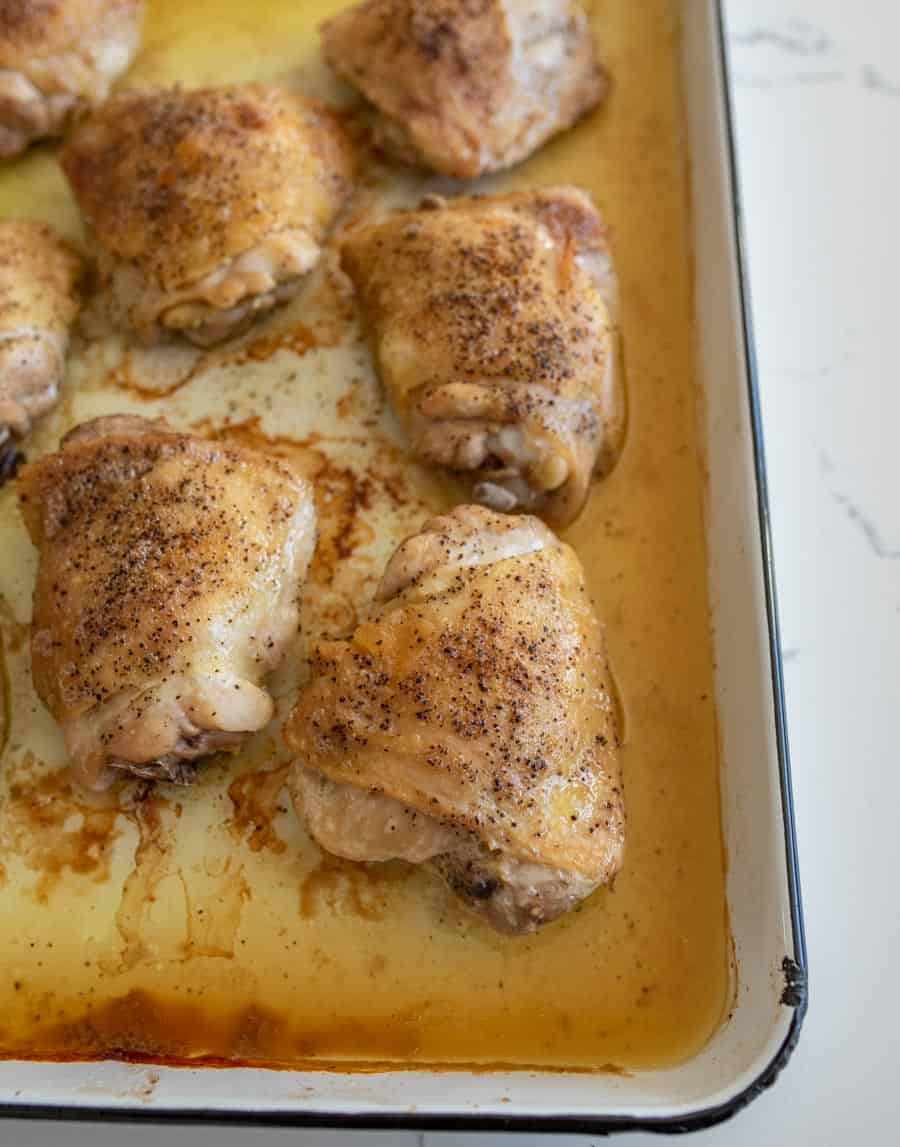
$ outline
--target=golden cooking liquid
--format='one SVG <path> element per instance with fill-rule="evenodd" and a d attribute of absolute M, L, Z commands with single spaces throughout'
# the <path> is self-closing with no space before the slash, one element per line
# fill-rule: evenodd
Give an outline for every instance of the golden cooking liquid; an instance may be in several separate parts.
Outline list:
<path fill-rule="evenodd" d="M 26 642 L 35 559 L 16 508 L 14 483 L 0 491 L 0 589 L 5 697 L 0 724 L 0 1055 L 139 1058 L 291 1064 L 500 1064 L 626 1070 L 670 1065 L 697 1052 L 724 1019 L 730 978 L 703 511 L 704 477 L 692 335 L 690 256 L 675 0 L 604 0 L 593 5 L 593 28 L 613 77 L 612 94 L 602 110 L 499 182 L 504 187 L 570 181 L 591 189 L 610 224 L 619 276 L 630 410 L 628 441 L 620 463 L 567 534 L 581 556 L 608 638 L 626 715 L 627 853 L 616 884 L 533 937 L 503 937 L 469 915 L 436 879 L 401 864 L 359 866 L 326 857 L 307 839 L 285 796 L 286 760 L 276 724 L 237 756 L 209 762 L 192 790 L 129 783 L 102 797 L 73 792 L 67 781 L 61 736 L 31 690 Z M 326 267 L 298 301 L 222 351 L 130 351 L 112 335 L 76 345 L 64 398 L 24 448 L 31 457 L 51 449 L 68 426 L 105 411 L 132 410 L 283 453 L 315 479 L 323 535 L 304 598 L 304 635 L 345 632 L 367 600 L 392 546 L 453 497 L 451 485 L 408 459 L 372 372 L 347 291 Z M 156 0 L 130 83 L 274 78 L 328 98 L 332 85 L 316 51 L 315 25 L 340 3 L 287 0 Z M 77 239 L 77 216 L 49 147 L 5 166 L 0 178 L 0 214 L 44 216 Z M 275 681 L 282 716 L 304 671 L 302 648 Z M 413 200 L 425 183 L 387 172 L 395 198 Z M 367 180 L 358 209 L 384 192 L 385 170 Z"/>

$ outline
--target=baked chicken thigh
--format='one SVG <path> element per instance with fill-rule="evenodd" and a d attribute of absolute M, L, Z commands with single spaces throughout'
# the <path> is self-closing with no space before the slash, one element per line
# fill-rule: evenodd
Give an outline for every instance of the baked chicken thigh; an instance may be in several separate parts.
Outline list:
<path fill-rule="evenodd" d="M 616 874 L 623 854 L 624 819 L 618 751 L 618 710 L 600 626 L 587 597 L 582 572 L 574 552 L 534 517 L 499 515 L 477 506 L 463 506 L 432 520 L 399 547 L 387 565 L 370 616 L 347 641 L 319 642 L 313 651 L 313 680 L 302 692 L 285 731 L 295 758 L 291 782 L 293 800 L 316 840 L 329 851 L 358 862 L 397 858 L 430 865 L 467 904 L 502 931 L 526 932 L 562 914 Z"/>
<path fill-rule="evenodd" d="M 326 60 L 376 107 L 375 145 L 405 162 L 458 178 L 471 178 L 518 164 L 554 134 L 566 129 L 601 100 L 607 84 L 595 56 L 589 28 L 579 0 L 366 0 L 327 22 L 322 32 Z"/>
<path fill-rule="evenodd" d="M 176 433 L 164 421 L 113 415 L 79 425 L 64 438 L 59 452 L 23 469 L 20 477 L 22 510 L 39 557 L 32 626 L 32 669 L 36 691 L 62 726 L 72 767 L 83 785 L 102 789 L 122 770 L 148 778 L 190 783 L 199 757 L 235 746 L 271 719 L 274 703 L 262 683 L 297 634 L 298 594 L 315 544 L 315 514 L 310 486 L 273 457 Z"/>
<path fill-rule="evenodd" d="M 64 371 L 70 326 L 78 310 L 76 284 L 79 272 L 79 260 L 46 224 L 31 221 L 0 220 L 0 460 L 8 454 L 12 439 L 23 437 L 36 419 L 54 404 Z"/>
<path fill-rule="evenodd" d="M 574 520 L 585 502 L 593 473 L 609 471 L 618 456 L 624 432 L 625 402 L 618 356 L 618 337 L 611 314 L 616 286 L 603 226 L 587 194 L 566 186 L 500 196 L 464 198 L 448 202 L 432 195 L 415 211 L 402 211 L 351 231 L 342 246 L 342 264 L 356 287 L 378 371 L 418 456 L 471 478 L 473 500 L 503 511 L 521 509 L 536 513 L 558 527 Z"/>
<path fill-rule="evenodd" d="M 75 115 L 105 100 L 112 82 L 130 65 L 139 45 L 145 6 L 143 0 L 0 0 L 0 158 L 18 155 L 33 141 L 62 134 Z"/>
<path fill-rule="evenodd" d="M 80 127 L 63 151 L 62 161 L 96 252 L 101 276 L 109 288 L 112 317 L 150 343 L 173 331 L 202 346 L 215 343 L 245 328 L 255 316 L 294 296 L 321 254 L 320 243 L 349 191 L 351 157 L 348 142 L 332 116 L 297 96 L 272 87 L 248 84 L 201 90 L 146 90 L 120 93 Z"/>

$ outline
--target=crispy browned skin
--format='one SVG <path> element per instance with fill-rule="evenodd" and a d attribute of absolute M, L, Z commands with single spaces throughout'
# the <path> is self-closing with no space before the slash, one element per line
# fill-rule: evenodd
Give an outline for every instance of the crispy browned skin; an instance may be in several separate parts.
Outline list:
<path fill-rule="evenodd" d="M 2 220 L 0 224 L 0 456 L 10 447 L 11 437 L 23 437 L 36 419 L 54 404 L 63 374 L 70 326 L 79 308 L 76 287 L 80 261 L 47 224 L 32 221 Z"/>
<path fill-rule="evenodd" d="M 551 136 L 567 128 L 599 102 L 606 88 L 583 10 L 578 0 L 366 0 L 329 21 L 323 28 L 323 49 L 328 62 L 376 107 L 376 143 L 402 160 L 459 178 L 470 178 L 519 163 Z"/>
<path fill-rule="evenodd" d="M 0 0 L 0 157 L 15 156 L 33 141 L 61 134 L 74 116 L 106 98 L 113 80 L 128 67 L 138 48 L 145 7 L 143 0 Z"/>
<path fill-rule="evenodd" d="M 528 931 L 562 913 L 616 873 L 621 863 L 624 835 L 616 702 L 601 629 L 588 598 L 576 554 L 534 517 L 499 515 L 479 507 L 464 506 L 431 521 L 399 547 L 387 567 L 371 615 L 347 641 L 319 642 L 313 650 L 313 682 L 303 690 L 287 727 L 287 740 L 297 759 L 291 785 L 297 805 L 321 845 L 352 859 L 428 861 L 466 901 L 504 931 Z"/>
<path fill-rule="evenodd" d="M 117 320 L 151 341 L 167 330 L 178 331 L 200 343 L 215 342 L 247 324 L 253 316 L 295 293 L 319 258 L 321 241 L 349 191 L 351 170 L 350 148 L 335 118 L 311 103 L 288 92 L 256 83 L 190 91 L 161 89 L 127 92 L 116 96 L 74 133 L 61 158 L 110 288 L 113 311 Z"/>
<path fill-rule="evenodd" d="M 445 201 L 430 196 L 417 211 L 404 211 L 352 231 L 342 246 L 342 263 L 357 289 L 379 373 L 417 454 L 425 459 L 469 477 L 474 499 L 499 510 L 528 509 L 559 527 L 573 520 L 584 506 L 593 472 L 608 472 L 619 454 L 625 428 L 625 400 L 617 353 L 617 337 L 610 311 L 614 282 L 604 228 L 588 196 L 575 188 L 563 188 Z"/>
<path fill-rule="evenodd" d="M 271 719 L 273 704 L 262 683 L 297 632 L 299 590 L 314 546 L 315 516 L 310 487 L 279 461 L 257 453 L 176 433 L 165 422 L 113 415 L 80 425 L 63 440 L 61 451 L 23 469 L 20 478 L 22 511 L 39 555 L 32 626 L 32 670 L 36 690 L 63 729 L 72 766 L 82 784 L 102 788 L 118 770 L 185 783 L 192 780 L 196 759 L 219 748 L 232 748 Z"/>

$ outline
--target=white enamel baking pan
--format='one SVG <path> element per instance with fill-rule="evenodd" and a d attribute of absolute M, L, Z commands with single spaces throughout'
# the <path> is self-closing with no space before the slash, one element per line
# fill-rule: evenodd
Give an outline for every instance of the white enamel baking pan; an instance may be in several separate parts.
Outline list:
<path fill-rule="evenodd" d="M 705 1126 L 729 1116 L 775 1080 L 797 1039 L 806 1006 L 805 964 L 760 423 L 747 297 L 743 274 L 720 10 L 716 0 L 684 0 L 683 43 L 694 218 L 697 332 L 705 387 L 709 484 L 707 515 L 721 741 L 729 906 L 738 983 L 730 1016 L 702 1053 L 677 1068 L 631 1075 L 442 1071 L 354 1073 L 135 1067 L 119 1063 L 0 1063 L 0 1115 L 58 1118 L 232 1122 L 267 1124 L 579 1131 L 595 1133 L 626 1128 L 683 1130 Z"/>

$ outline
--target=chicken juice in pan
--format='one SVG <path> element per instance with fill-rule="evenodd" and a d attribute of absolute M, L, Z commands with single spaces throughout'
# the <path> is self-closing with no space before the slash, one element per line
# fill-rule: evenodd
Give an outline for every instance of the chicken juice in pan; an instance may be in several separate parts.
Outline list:
<path fill-rule="evenodd" d="M 603 0 L 591 6 L 591 27 L 611 83 L 601 109 L 519 166 L 476 187 L 502 193 L 570 183 L 590 192 L 608 224 L 619 283 L 619 322 L 627 366 L 628 429 L 621 458 L 562 536 L 577 551 L 606 639 L 622 709 L 626 847 L 616 880 L 532 935 L 501 935 L 427 872 L 397 861 L 360 864 L 335 857 L 314 844 L 292 807 L 287 782 L 292 757 L 280 729 L 308 675 L 307 650 L 314 639 L 342 640 L 358 625 L 397 544 L 467 497 L 467 486 L 415 454 L 374 371 L 355 296 L 332 243 L 296 297 L 237 338 L 209 350 L 175 342 L 147 348 L 105 326 L 90 300 L 72 345 L 59 401 L 21 446 L 30 463 L 52 452 L 74 426 L 111 413 L 165 419 L 180 432 L 277 456 L 312 484 L 320 533 L 300 601 L 301 633 L 268 682 L 276 719 L 229 755 L 208 757 L 190 789 L 134 777 L 98 793 L 74 784 L 61 733 L 34 693 L 27 644 L 36 558 L 17 504 L 16 482 L 0 488 L 0 611 L 3 703 L 0 730 L 0 1055 L 48 1057 L 101 1056 L 266 1063 L 474 1063 L 629 1069 L 667 1064 L 689 1056 L 710 1037 L 727 1008 L 730 979 L 702 511 L 703 480 L 693 357 L 687 207 L 674 31 L 677 5 L 666 0 Z M 209 0 L 188 5 L 150 3 L 142 46 L 125 85 L 275 82 L 336 105 L 359 107 L 322 61 L 315 26 L 346 5 L 270 0 L 247 15 L 242 4 Z M 52 152 L 40 146 L 0 172 L 0 216 L 36 216 L 79 244 L 79 216 Z M 344 224 L 389 204 L 414 207 L 427 192 L 450 197 L 473 187 L 375 162 L 366 155 Z M 355 139 L 361 112 L 342 117 Z"/>

